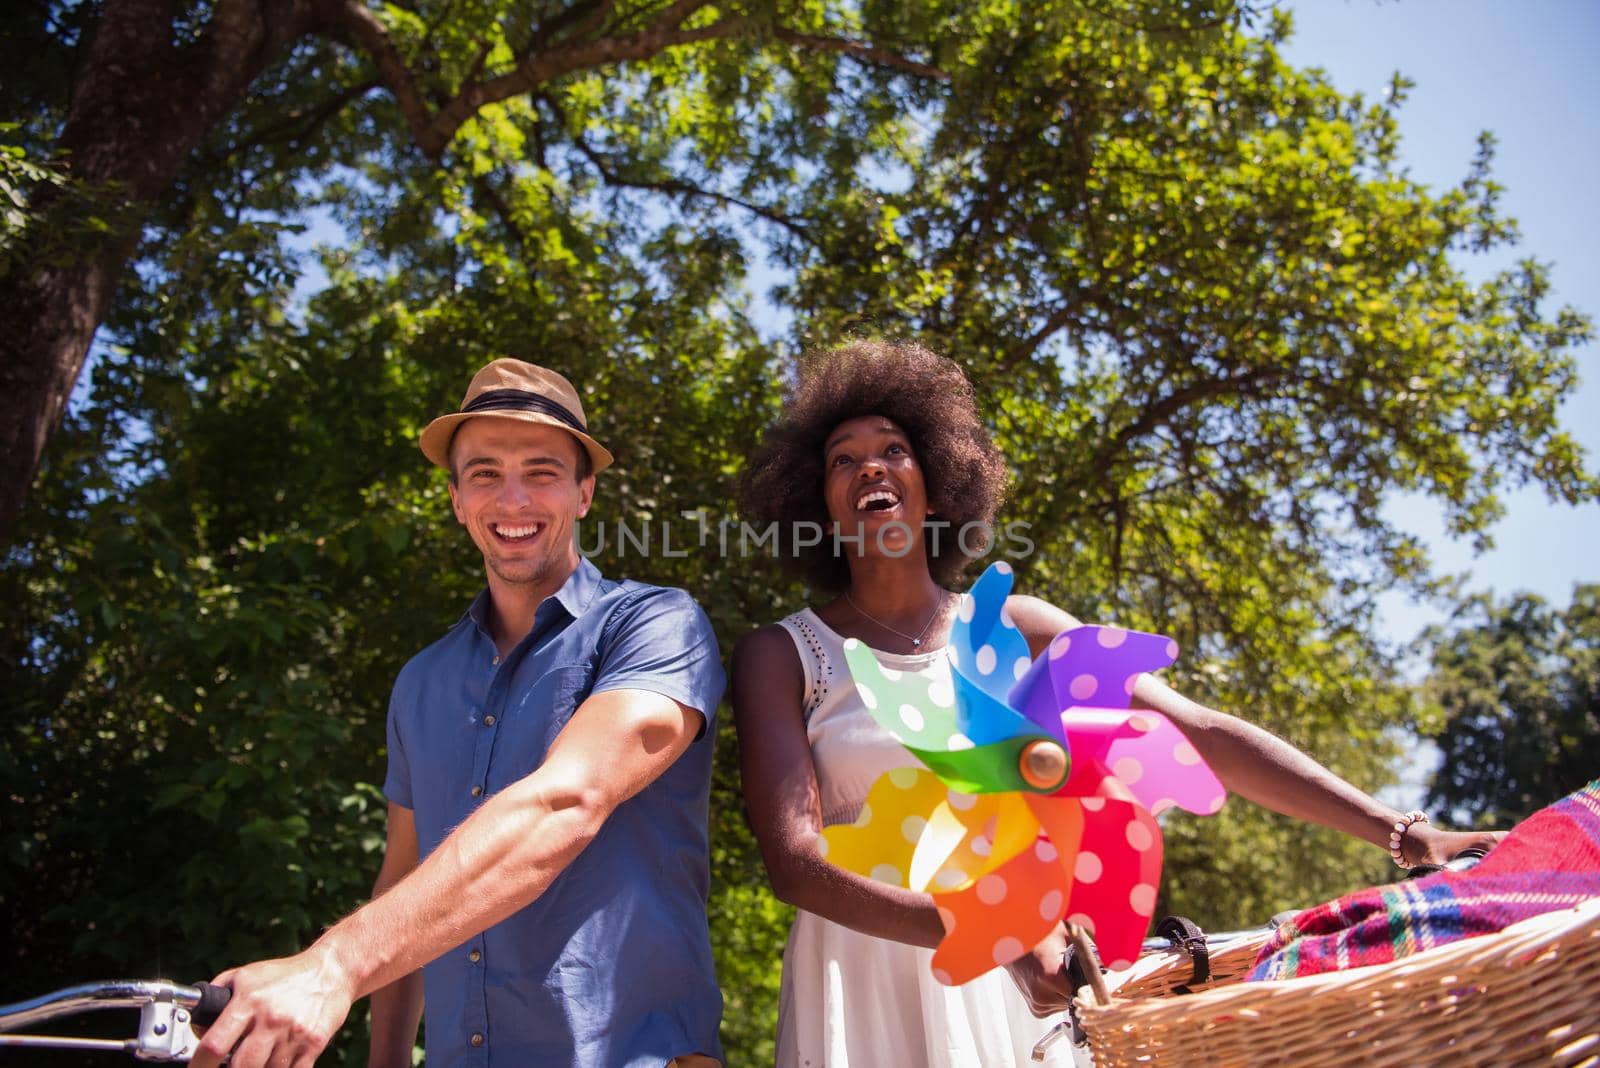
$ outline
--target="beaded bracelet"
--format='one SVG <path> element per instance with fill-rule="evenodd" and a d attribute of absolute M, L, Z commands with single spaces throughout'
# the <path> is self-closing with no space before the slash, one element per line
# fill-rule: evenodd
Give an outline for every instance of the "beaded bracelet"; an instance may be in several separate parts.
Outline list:
<path fill-rule="evenodd" d="M 1397 866 L 1408 871 L 1412 866 L 1405 862 L 1401 849 L 1401 842 L 1407 830 L 1412 824 L 1429 822 L 1429 817 L 1421 811 L 1413 810 L 1396 821 L 1390 834 L 1389 849 L 1392 859 Z"/>

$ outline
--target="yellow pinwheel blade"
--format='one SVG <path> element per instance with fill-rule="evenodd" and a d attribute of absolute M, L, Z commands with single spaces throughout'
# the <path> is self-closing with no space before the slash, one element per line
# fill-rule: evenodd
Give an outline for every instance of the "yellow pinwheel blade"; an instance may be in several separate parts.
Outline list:
<path fill-rule="evenodd" d="M 911 888 L 936 892 L 950 892 L 964 888 L 1032 845 L 1039 830 L 1039 822 L 1020 794 L 965 795 L 952 792 L 934 809 L 914 853 L 911 871 Z"/>
<path fill-rule="evenodd" d="M 855 823 L 833 825 L 823 829 L 821 845 L 824 857 L 832 864 L 891 885 L 908 887 L 913 854 L 927 824 L 927 817 L 950 793 L 937 776 L 923 768 L 895 768 L 875 780 Z"/>

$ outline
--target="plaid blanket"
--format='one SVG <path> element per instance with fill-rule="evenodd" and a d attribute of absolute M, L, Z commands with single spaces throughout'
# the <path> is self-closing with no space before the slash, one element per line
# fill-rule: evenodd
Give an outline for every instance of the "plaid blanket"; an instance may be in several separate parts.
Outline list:
<path fill-rule="evenodd" d="M 1519 823 L 1474 869 L 1460 873 L 1444 871 L 1425 877 L 1359 891 L 1307 910 L 1279 928 L 1262 949 L 1249 980 L 1274 980 L 1384 963 L 1460 939 L 1496 932 L 1519 920 L 1573 906 L 1600 893 L 1600 779 Z"/>

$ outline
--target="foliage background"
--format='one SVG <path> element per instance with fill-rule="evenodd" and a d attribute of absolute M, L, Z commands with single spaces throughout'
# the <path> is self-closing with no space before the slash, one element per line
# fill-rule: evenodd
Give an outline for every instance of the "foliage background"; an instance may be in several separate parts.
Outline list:
<path fill-rule="evenodd" d="M 1461 535 L 1485 530 L 1503 487 L 1532 483 L 1567 501 L 1596 500 L 1598 484 L 1553 414 L 1574 386 L 1571 350 L 1592 332 L 1580 313 L 1547 307 L 1545 271 L 1531 260 L 1481 284 L 1462 276 L 1461 256 L 1510 243 L 1487 148 L 1456 188 L 1427 190 L 1399 168 L 1395 115 L 1405 86 L 1380 103 L 1348 96 L 1280 59 L 1287 16 L 1251 6 L 1120 2 L 801 4 L 759 10 L 791 27 L 851 35 L 915 57 L 939 78 L 755 34 L 577 72 L 478 112 L 437 159 L 417 151 L 364 56 L 327 39 L 305 40 L 255 83 L 152 210 L 71 415 L 54 437 L 0 574 L 10 614 L 0 625 L 0 777 L 8 793 L 0 900 L 15 946 L 0 999 L 113 973 L 202 977 L 247 958 L 292 952 L 367 894 L 382 844 L 382 714 L 397 667 L 455 619 L 479 584 L 480 565 L 413 442 L 487 357 L 520 353 L 566 371 L 620 463 L 602 479 L 593 528 L 651 530 L 651 553 L 610 538 L 595 558 L 604 571 L 688 587 L 708 609 L 723 643 L 805 602 L 806 592 L 771 564 L 696 546 L 690 511 L 733 521 L 733 485 L 800 352 L 860 332 L 922 337 L 964 363 L 1016 476 L 1004 520 L 1027 523 L 1036 551 L 1019 564 L 1023 587 L 1087 617 L 1164 630 L 1186 648 L 1174 681 L 1193 696 L 1263 723 L 1369 790 L 1389 782 L 1400 728 L 1443 723 L 1461 695 L 1442 682 L 1424 698 L 1395 680 L 1398 654 L 1372 626 L 1379 592 L 1436 589 L 1420 546 L 1384 521 L 1382 502 L 1403 489 L 1432 495 Z M 1383 854 L 1234 801 L 1216 820 L 1170 819 L 1163 907 L 1227 928 L 1385 877 Z M 126 224 L 90 190 L 72 189 L 78 229 L 31 209 L 38 188 L 64 181 L 44 166 L 96 8 L 40 6 L 4 40 L 24 77 L 6 85 L 7 272 Z M 731 1064 L 769 1062 L 785 909 L 770 897 L 743 816 L 725 716 L 714 783 L 713 912 Z M 423 5 L 374 7 L 395 39 L 444 85 L 516 45 L 517 27 L 560 19 L 557 7 Z M 1463 744 L 1484 754 L 1518 733 L 1516 702 Z M 1580 670 L 1574 733 L 1595 736 L 1592 656 Z M 359 1061 L 363 1039 L 354 1025 L 331 1059 Z"/>

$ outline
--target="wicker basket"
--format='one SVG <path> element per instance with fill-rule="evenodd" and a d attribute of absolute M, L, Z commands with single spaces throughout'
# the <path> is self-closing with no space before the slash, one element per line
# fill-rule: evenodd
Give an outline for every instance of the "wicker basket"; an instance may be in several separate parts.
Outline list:
<path fill-rule="evenodd" d="M 1220 948 L 1213 956 L 1213 979 L 1187 995 L 1173 995 L 1172 989 L 1189 981 L 1190 961 L 1177 952 L 1142 961 L 1127 972 L 1106 976 L 1112 992 L 1109 1003 L 1100 1004 L 1087 984 L 1078 993 L 1078 1011 L 1098 1068 L 1129 1065 L 1293 1065 L 1302 1068 L 1329 1065 L 1600 1065 L 1600 897 L 1577 907 L 1530 918 L 1495 934 L 1463 940 L 1382 965 L 1279 981 L 1242 983 L 1265 936 Z"/>

